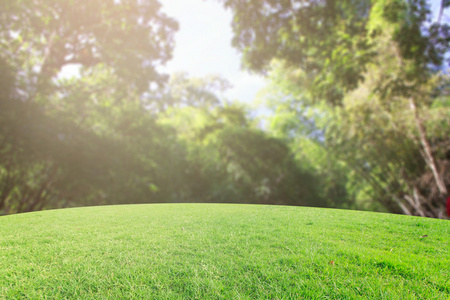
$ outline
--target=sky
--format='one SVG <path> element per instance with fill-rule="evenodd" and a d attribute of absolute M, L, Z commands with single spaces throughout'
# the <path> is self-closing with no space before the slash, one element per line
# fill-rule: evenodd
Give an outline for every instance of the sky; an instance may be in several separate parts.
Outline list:
<path fill-rule="evenodd" d="M 217 0 L 160 0 L 164 12 L 179 22 L 179 30 L 175 36 L 176 43 L 173 58 L 166 66 L 166 70 L 169 74 L 182 71 L 186 72 L 192 77 L 201 77 L 212 74 L 219 74 L 230 82 L 233 87 L 222 95 L 229 100 L 238 100 L 242 102 L 249 102 L 253 100 L 257 92 L 265 85 L 264 77 L 241 70 L 241 57 L 235 49 L 231 47 L 232 33 L 231 25 L 232 19 L 232 11 L 225 10 Z"/>

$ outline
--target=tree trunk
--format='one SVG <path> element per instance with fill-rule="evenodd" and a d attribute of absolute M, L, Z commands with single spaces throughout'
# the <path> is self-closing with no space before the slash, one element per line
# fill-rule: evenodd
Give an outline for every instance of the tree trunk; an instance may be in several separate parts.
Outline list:
<path fill-rule="evenodd" d="M 434 157 L 431 150 L 431 146 L 429 144 L 426 136 L 426 132 L 422 121 L 418 113 L 416 105 L 413 98 L 411 96 L 409 99 L 410 107 L 414 115 L 415 121 L 419 135 L 420 142 L 423 148 L 423 154 L 425 162 L 432 172 L 435 181 L 442 199 L 444 202 L 447 194 L 447 190 L 444 181 L 442 177 L 439 173 L 436 165 Z"/>
<path fill-rule="evenodd" d="M 440 24 L 442 19 L 443 14 L 445 5 L 445 0 L 441 0 L 441 2 L 438 16 L 437 21 L 438 24 Z"/>

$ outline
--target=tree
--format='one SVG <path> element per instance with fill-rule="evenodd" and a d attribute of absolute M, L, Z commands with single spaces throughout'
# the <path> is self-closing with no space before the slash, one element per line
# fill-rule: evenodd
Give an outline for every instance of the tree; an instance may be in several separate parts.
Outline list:
<path fill-rule="evenodd" d="M 234 33 L 233 45 L 243 52 L 244 65 L 252 70 L 266 72 L 270 66 L 272 58 L 280 58 L 308 73 L 309 81 L 315 97 L 326 97 L 330 102 L 339 103 L 345 91 L 356 86 L 361 79 L 361 74 L 364 70 L 364 66 L 373 54 L 366 37 L 365 21 L 370 9 L 370 1 L 355 1 L 351 0 L 337 1 L 332 0 L 314 1 L 269 1 L 221 0 L 226 8 L 232 8 L 234 15 L 234 20 L 232 25 Z"/>
<path fill-rule="evenodd" d="M 449 38 L 448 25 L 434 22 L 428 25 L 430 12 L 428 2 L 421 0 L 407 1 L 399 0 L 385 0 L 381 1 L 359 0 L 283 1 L 267 0 L 263 1 L 251 0 L 218 0 L 233 11 L 234 17 L 232 25 L 234 33 L 233 45 L 243 52 L 244 66 L 255 71 L 264 72 L 270 69 L 270 63 L 273 58 L 279 58 L 307 73 L 308 85 L 316 99 L 324 99 L 333 104 L 339 104 L 346 91 L 356 88 L 362 80 L 367 65 L 377 53 L 373 47 L 377 45 L 375 37 L 383 32 L 384 28 L 374 28 L 369 23 L 381 25 L 388 23 L 397 23 L 391 37 L 399 46 L 405 59 L 414 59 L 417 66 L 424 68 L 441 64 L 448 49 Z M 445 2 L 444 7 L 449 7 L 449 3 Z"/>
<path fill-rule="evenodd" d="M 169 96 L 176 103 L 186 103 L 187 98 L 190 105 L 181 105 L 168 109 L 160 121 L 177 131 L 178 138 L 187 150 L 186 160 L 185 179 L 186 188 L 181 201 L 253 203 L 324 206 L 324 202 L 316 193 L 313 176 L 300 168 L 294 161 L 289 149 L 283 141 L 269 136 L 261 130 L 255 128 L 252 120 L 248 118 L 245 108 L 236 104 L 227 104 L 218 96 L 214 92 L 214 86 L 220 90 L 225 84 L 221 78 L 210 79 L 189 79 L 184 76 L 175 76 L 169 89 L 176 92 Z"/>
<path fill-rule="evenodd" d="M 418 203 L 431 204 L 430 200 L 423 199 L 415 185 L 411 183 L 400 193 L 402 200 L 397 201 L 396 207 L 390 206 L 390 210 L 395 212 L 399 209 L 405 213 L 434 216 L 441 216 L 442 208 L 447 190 L 436 159 L 440 151 L 433 151 L 433 140 L 424 121 L 437 92 L 443 92 L 442 80 L 434 74 L 436 67 L 440 67 L 449 48 L 448 25 L 430 22 L 428 4 L 424 1 L 412 1 L 390 0 L 373 2 L 363 1 L 250 1 L 248 6 L 243 4 L 248 1 L 230 0 L 223 3 L 232 8 L 235 15 L 234 32 L 234 45 L 244 52 L 244 61 L 249 68 L 262 71 L 268 68 L 272 59 L 277 58 L 289 65 L 289 69 L 300 70 L 303 75 L 289 79 L 305 91 L 304 98 L 309 98 L 309 105 L 325 105 L 330 106 L 335 124 L 352 124 L 352 129 L 360 125 L 356 113 L 348 114 L 350 108 L 360 112 L 369 118 L 381 113 L 403 129 L 408 128 L 408 138 L 403 133 L 404 147 L 415 148 L 412 152 L 421 154 L 414 159 L 420 159 L 429 169 L 440 194 L 440 201 L 436 208 L 416 209 Z M 339 140 L 338 135 L 351 128 L 347 126 L 327 126 L 327 138 L 330 142 Z M 375 160 L 366 173 L 375 173 L 391 164 L 394 157 L 384 156 L 385 161 Z M 369 89 L 367 93 L 357 96 L 360 100 L 358 105 L 352 107 L 346 102 L 354 90 Z M 354 140 L 346 138 L 345 148 L 358 155 L 356 148 L 359 144 Z M 374 137 L 389 124 L 381 122 L 365 126 L 378 126 L 369 136 Z M 352 168 L 359 168 L 369 162 L 371 153 L 367 152 Z M 447 114 L 441 110 L 436 116 L 440 125 Z M 344 149 L 344 143 L 330 143 L 340 149 Z M 389 189 L 385 193 L 395 197 L 397 193 Z M 399 115 L 406 109 L 410 111 L 404 116 Z M 413 201 L 403 199 L 408 197 L 417 199 Z M 369 78 L 374 73 L 380 76 Z M 377 138 L 371 141 L 377 143 Z"/>
<path fill-rule="evenodd" d="M 161 141 L 166 135 L 155 124 L 155 118 L 149 115 L 143 106 L 149 99 L 149 84 L 164 84 L 165 76 L 157 72 L 156 67 L 170 59 L 174 33 L 177 23 L 159 11 L 160 5 L 157 1 L 45 1 L 0 1 L 0 59 L 4 86 L 0 101 L 0 138 L 2 142 L 0 149 L 0 209 L 4 212 L 17 212 L 72 205 L 105 203 L 105 195 L 109 196 L 109 203 L 124 201 L 125 197 L 117 192 L 119 188 L 122 193 L 127 187 L 141 197 L 135 201 L 144 201 L 156 188 L 154 184 L 155 175 L 154 157 L 168 152 Z M 59 80 L 58 75 L 62 68 L 74 63 L 81 67 L 80 77 L 69 80 Z M 154 137 L 139 144 L 136 140 L 144 136 Z M 131 127 L 135 127 L 136 136 L 127 137 Z M 129 159 L 131 153 L 135 154 L 136 158 Z"/>
<path fill-rule="evenodd" d="M 111 67 L 118 77 L 140 92 L 147 91 L 151 82 L 161 84 L 165 78 L 156 71 L 156 66 L 170 59 L 173 46 L 173 33 L 177 28 L 177 23 L 159 11 L 161 5 L 155 0 L 142 1 L 134 0 L 116 1 L 112 0 L 76 1 L 63 1 L 55 0 L 47 1 L 23 0 L 15 1 L 3 0 L 1 4 L 0 35 L 1 55 L 8 58 L 14 67 L 21 70 L 20 75 L 21 88 L 30 93 L 30 97 L 48 90 L 52 80 L 65 65 L 74 64 L 90 67 L 101 64 Z"/>
<path fill-rule="evenodd" d="M 392 212 L 432 216 L 439 216 L 442 206 L 438 191 L 432 182 L 433 175 L 428 171 L 420 152 L 421 148 L 415 125 L 414 117 L 408 109 L 408 99 L 401 98 L 390 102 L 372 93 L 378 81 L 377 77 L 390 73 L 384 70 L 372 69 L 364 84 L 346 96 L 341 107 L 332 107 L 322 104 L 312 105 L 307 91 L 297 84 L 304 73 L 295 68 L 274 64 L 271 74 L 272 85 L 264 97 L 266 102 L 276 110 L 271 120 L 271 130 L 278 136 L 288 140 L 299 162 L 307 168 L 313 170 L 322 179 L 320 186 L 331 203 L 345 207 L 385 210 Z M 436 107 L 422 107 L 422 114 L 426 117 L 427 133 L 437 158 L 439 170 L 444 177 L 447 163 L 446 158 L 448 124 L 449 110 Z M 439 86 L 443 84 L 439 77 L 429 83 L 430 86 Z M 417 205 L 413 197 L 420 198 Z"/>

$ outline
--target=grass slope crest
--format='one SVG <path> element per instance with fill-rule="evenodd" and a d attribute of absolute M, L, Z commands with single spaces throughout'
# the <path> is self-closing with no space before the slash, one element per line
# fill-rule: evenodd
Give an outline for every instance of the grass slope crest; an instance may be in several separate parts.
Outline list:
<path fill-rule="evenodd" d="M 0 299 L 63 299 L 333 299 L 450 299 L 450 221 L 443 220 L 364 212 L 297 207 L 223 204 L 154 204 L 93 207 L 46 211 L 0 217 Z"/>

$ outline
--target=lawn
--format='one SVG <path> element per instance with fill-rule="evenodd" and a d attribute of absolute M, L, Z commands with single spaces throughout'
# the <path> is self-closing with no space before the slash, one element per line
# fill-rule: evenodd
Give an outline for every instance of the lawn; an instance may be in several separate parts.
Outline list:
<path fill-rule="evenodd" d="M 0 298 L 5 299 L 265 299 L 450 299 L 450 221 L 378 213 L 298 207 L 220 204 L 154 204 L 93 207 L 46 211 L 0 217 Z"/>

